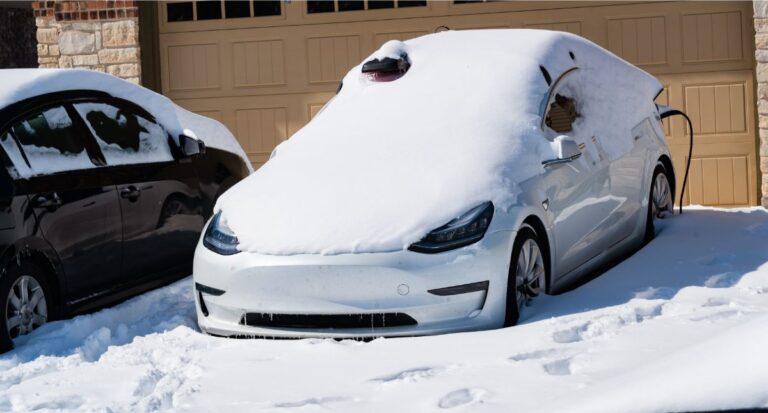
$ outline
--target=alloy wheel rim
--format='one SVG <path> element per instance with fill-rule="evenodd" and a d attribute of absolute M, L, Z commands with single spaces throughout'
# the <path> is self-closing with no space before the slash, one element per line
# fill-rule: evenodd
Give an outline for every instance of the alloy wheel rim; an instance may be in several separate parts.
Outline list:
<path fill-rule="evenodd" d="M 516 265 L 516 290 L 517 304 L 520 309 L 528 304 L 532 298 L 538 295 L 543 290 L 545 271 L 541 250 L 534 239 L 528 239 L 523 244 Z"/>
<path fill-rule="evenodd" d="M 38 281 L 33 277 L 28 275 L 23 275 L 15 281 L 10 290 L 6 302 L 6 328 L 11 338 L 27 334 L 44 324 L 47 320 L 48 313 L 46 301 L 42 287 Z"/>
<path fill-rule="evenodd" d="M 671 187 L 665 174 L 663 173 L 656 174 L 652 194 L 652 214 L 653 218 L 661 218 L 664 214 L 672 209 Z"/>

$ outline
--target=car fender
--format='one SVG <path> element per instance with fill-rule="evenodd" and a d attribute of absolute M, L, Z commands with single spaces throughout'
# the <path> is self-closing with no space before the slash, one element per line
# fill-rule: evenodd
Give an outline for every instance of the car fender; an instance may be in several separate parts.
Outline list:
<path fill-rule="evenodd" d="M 17 239 L 14 243 L 5 246 L 4 250 L 0 253 L 0 265 L 4 269 L 8 267 L 11 263 L 16 262 L 22 259 L 28 259 L 43 260 L 45 265 L 51 268 L 53 272 L 52 277 L 50 281 L 56 289 L 58 294 L 57 299 L 61 297 L 61 292 L 66 291 L 65 286 L 65 277 L 63 277 L 63 268 L 58 255 L 52 246 L 43 238 L 36 236 L 28 236 Z M 5 276 L 5 269 L 0 273 L 0 277 Z"/>
<path fill-rule="evenodd" d="M 543 236 L 548 252 L 548 264 L 550 271 L 550 278 L 553 280 L 557 279 L 557 270 L 555 267 L 555 260 L 552 258 L 556 256 L 555 244 L 552 235 L 552 220 L 551 215 L 544 208 L 542 204 L 537 206 L 526 202 L 521 204 L 516 204 L 507 209 L 497 209 L 494 220 L 498 217 L 498 221 L 492 225 L 491 232 L 504 231 L 512 231 L 509 248 L 510 256 L 517 233 L 527 220 L 534 219 L 539 221 L 544 230 L 544 234 L 537 234 Z M 537 194 L 532 194 L 526 198 L 535 197 Z"/>

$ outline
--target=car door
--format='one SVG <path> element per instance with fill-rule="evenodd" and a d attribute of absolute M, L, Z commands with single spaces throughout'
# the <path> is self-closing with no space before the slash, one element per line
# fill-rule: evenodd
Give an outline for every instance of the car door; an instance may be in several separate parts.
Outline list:
<path fill-rule="evenodd" d="M 641 205 L 645 196 L 650 189 L 650 185 L 646 178 L 651 172 L 647 170 L 650 145 L 652 145 L 657 138 L 650 116 L 631 129 L 632 137 L 627 137 L 632 146 L 624 155 L 611 162 L 610 170 L 611 184 L 611 192 L 614 198 L 620 203 L 615 212 L 615 217 L 617 236 L 617 241 L 621 241 L 635 232 L 639 225 L 644 225 L 646 218 L 646 209 Z"/>
<path fill-rule="evenodd" d="M 147 113 L 140 108 L 125 101 L 110 100 L 75 102 L 74 107 L 87 124 L 104 156 L 107 164 L 106 170 L 117 187 L 123 226 L 123 253 L 122 276 L 128 283 L 137 283 L 147 279 L 172 274 L 185 275 L 191 273 L 191 265 L 195 247 L 204 223 L 202 203 L 196 171 L 189 159 L 181 159 L 178 150 L 166 131 Z"/>
<path fill-rule="evenodd" d="M 546 135 L 554 141 L 557 136 L 565 136 L 578 144 L 582 154 L 579 158 L 570 162 L 554 164 L 546 167 L 543 179 L 548 205 L 548 210 L 553 223 L 553 237 L 555 244 L 555 264 L 560 276 L 567 274 L 601 253 L 614 242 L 615 229 L 612 222 L 618 203 L 611 195 L 609 168 L 610 164 L 607 156 L 600 146 L 599 140 L 578 126 L 586 121 L 580 111 L 582 103 L 579 88 L 569 83 L 577 80 L 577 76 L 563 77 L 553 84 L 544 117 L 543 128 Z M 575 70 L 566 73 L 575 74 Z"/>
<path fill-rule="evenodd" d="M 16 154 L 11 157 L 19 174 L 17 189 L 28 196 L 31 211 L 36 216 L 39 230 L 58 255 L 64 272 L 67 299 L 72 303 L 110 291 L 120 282 L 122 227 L 116 187 L 104 171 L 103 162 L 88 133 L 70 107 L 63 105 L 52 105 L 29 113 L 11 127 L 9 133 L 12 139 L 3 140 L 6 152 Z"/>

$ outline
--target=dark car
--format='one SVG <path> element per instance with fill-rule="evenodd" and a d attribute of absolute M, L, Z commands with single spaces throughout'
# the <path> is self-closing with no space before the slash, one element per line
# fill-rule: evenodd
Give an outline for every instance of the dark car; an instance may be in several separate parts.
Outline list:
<path fill-rule="evenodd" d="M 26 334 L 48 321 L 87 311 L 161 285 L 190 274 L 196 243 L 219 195 L 250 172 L 246 163 L 239 155 L 206 146 L 195 138 L 184 135 L 175 138 L 156 118 L 139 104 L 97 91 L 73 90 L 40 95 L 17 102 L 0 109 L 0 292 L 0 352 L 9 350 L 15 337 Z"/>

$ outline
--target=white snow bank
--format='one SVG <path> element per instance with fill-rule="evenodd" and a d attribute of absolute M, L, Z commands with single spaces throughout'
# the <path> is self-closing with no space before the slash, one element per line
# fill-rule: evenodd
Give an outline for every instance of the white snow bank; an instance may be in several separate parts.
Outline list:
<path fill-rule="evenodd" d="M 180 107 L 164 96 L 120 78 L 96 71 L 81 69 L 2 69 L 0 75 L 0 109 L 22 100 L 49 93 L 72 90 L 90 90 L 106 92 L 113 96 L 136 103 L 158 118 L 159 122 L 170 132 L 175 139 L 187 129 L 191 129 L 208 146 L 228 151 L 241 156 L 250 168 L 250 162 L 237 141 L 227 128 L 215 120 L 191 113 Z"/>
<path fill-rule="evenodd" d="M 21 412 L 258 412 L 262 411 L 417 412 L 537 412 L 656 413 L 768 406 L 768 351 L 768 211 L 759 208 L 729 211 L 695 208 L 663 221 L 657 238 L 637 253 L 579 289 L 557 296 L 539 297 L 525 311 L 521 325 L 507 329 L 429 337 L 379 339 L 368 343 L 314 339 L 298 340 L 238 340 L 205 336 L 194 329 L 193 285 L 189 278 L 97 313 L 48 324 L 25 338 L 16 350 L 0 356 L 0 411 Z"/>
<path fill-rule="evenodd" d="M 397 57 L 406 52 L 412 67 L 403 77 L 391 82 L 373 82 L 363 75 L 359 64 L 344 77 L 342 90 L 311 122 L 276 149 L 276 155 L 254 174 L 223 195 L 217 206 L 239 238 L 241 250 L 270 254 L 373 252 L 402 250 L 429 232 L 480 203 L 490 200 L 498 207 L 506 208 L 516 200 L 517 184 L 544 171 L 540 162 L 557 156 L 540 127 L 543 104 L 549 88 L 538 65 L 544 65 L 554 79 L 575 65 L 584 102 L 576 129 L 580 136 L 597 136 L 609 158 L 621 156 L 631 145 L 631 128 L 654 111 L 653 99 L 661 87 L 655 79 L 589 42 L 573 35 L 539 30 L 484 30 L 437 33 L 404 42 L 390 41 L 368 58 Z"/>

